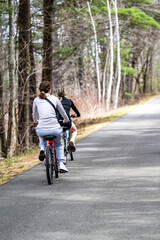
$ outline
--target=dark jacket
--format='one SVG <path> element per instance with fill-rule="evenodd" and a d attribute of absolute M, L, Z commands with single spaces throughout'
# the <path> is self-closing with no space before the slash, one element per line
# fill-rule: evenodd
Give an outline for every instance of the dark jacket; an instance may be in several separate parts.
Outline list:
<path fill-rule="evenodd" d="M 70 109 L 71 109 L 76 113 L 77 117 L 80 117 L 80 113 L 74 104 L 72 100 L 65 97 L 63 97 L 61 102 L 70 120 Z M 63 119 L 61 115 L 60 118 L 61 119 Z"/>

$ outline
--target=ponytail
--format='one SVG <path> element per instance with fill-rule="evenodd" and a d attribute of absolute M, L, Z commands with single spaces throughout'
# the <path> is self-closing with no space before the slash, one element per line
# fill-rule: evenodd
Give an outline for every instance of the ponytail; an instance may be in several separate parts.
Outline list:
<path fill-rule="evenodd" d="M 63 98 L 64 97 L 59 97 L 60 102 L 62 102 Z"/>
<path fill-rule="evenodd" d="M 46 93 L 43 91 L 41 91 L 39 95 L 40 98 L 42 99 L 46 99 Z"/>
<path fill-rule="evenodd" d="M 58 96 L 60 101 L 62 102 L 64 96 L 65 98 L 66 94 L 64 88 L 60 88 L 62 89 L 58 89 Z"/>

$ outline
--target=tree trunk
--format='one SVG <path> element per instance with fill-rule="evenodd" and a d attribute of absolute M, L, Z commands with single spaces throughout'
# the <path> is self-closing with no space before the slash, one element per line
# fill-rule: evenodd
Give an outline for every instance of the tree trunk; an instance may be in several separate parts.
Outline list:
<path fill-rule="evenodd" d="M 147 87 L 148 79 L 148 74 L 149 76 L 148 72 L 149 64 L 149 60 L 151 49 L 150 47 L 147 52 L 147 54 L 145 62 L 145 67 L 143 73 L 143 93 L 144 95 L 147 91 L 147 89 L 148 85 Z"/>
<path fill-rule="evenodd" d="M 84 57 L 84 48 L 82 44 L 81 44 L 77 52 L 78 58 L 78 79 L 80 88 L 82 93 L 84 92 L 85 95 L 87 89 L 86 88 L 86 79 L 85 74 Z M 84 37 L 84 31 L 85 33 L 84 26 L 84 21 L 82 16 L 81 15 L 77 17 L 76 18 L 76 26 L 79 31 L 76 31 L 77 39 L 78 37 L 79 41 L 82 41 Z M 82 10 L 83 8 L 83 0 L 81 1 L 77 1 L 77 7 Z"/>
<path fill-rule="evenodd" d="M 100 105 L 101 101 L 101 91 L 100 76 L 99 67 L 98 60 L 99 62 L 98 49 L 97 34 L 94 21 L 92 15 L 90 5 L 88 1 L 87 2 L 88 8 L 92 24 L 94 33 L 95 42 L 95 46 L 96 60 L 96 69 L 97 77 L 98 93 L 98 102 Z"/>
<path fill-rule="evenodd" d="M 2 54 L 1 56 L 2 50 L 2 43 L 3 33 L 1 21 L 2 21 L 1 14 L 0 12 L 0 152 L 0 157 L 6 158 L 7 157 L 6 150 L 6 141 L 5 130 L 5 126 L 4 109 L 4 82 L 3 75 L 4 75 L 2 71 Z"/>
<path fill-rule="evenodd" d="M 61 62 L 58 57 L 59 57 L 59 54 L 55 54 L 55 56 L 53 55 L 52 63 L 53 73 L 52 75 L 54 88 L 55 90 L 59 89 L 61 85 L 61 81 L 60 80 L 62 76 L 61 75 L 61 67 L 60 69 L 61 63 L 59 62 Z M 53 52 L 57 53 L 57 49 L 58 51 L 60 47 L 60 40 L 58 38 L 57 22 L 56 11 L 56 2 L 54 1 L 52 18 L 53 30 L 54 28 L 53 32 L 52 39 Z"/>
<path fill-rule="evenodd" d="M 27 148 L 28 150 L 29 146 L 29 125 L 30 127 L 29 118 L 29 80 L 31 71 L 30 64 L 31 64 L 30 59 L 30 1 L 28 0 L 20 0 L 19 7 L 19 17 L 18 15 L 19 22 L 19 45 L 18 72 L 18 138 L 20 146 L 20 150 L 23 150 L 22 146 Z"/>
<path fill-rule="evenodd" d="M 8 126 L 7 143 L 6 148 L 7 156 L 10 157 L 12 156 L 15 150 L 15 141 L 16 143 L 15 136 L 15 93 L 14 72 L 15 71 L 14 54 L 14 2 L 13 0 L 9 0 L 8 3 L 9 9 L 10 7 L 9 18 L 9 35 L 8 54 L 8 59 L 9 77 L 9 89 L 10 97 L 9 102 L 8 121 Z"/>
<path fill-rule="evenodd" d="M 107 96 L 107 110 L 109 110 L 110 106 L 111 92 L 112 88 L 113 76 L 113 66 L 114 62 L 113 59 L 114 61 L 113 57 L 114 59 L 113 52 L 113 35 L 112 24 L 111 11 L 110 7 L 109 0 L 107 0 L 107 4 L 108 12 L 110 27 L 110 54 L 111 58 L 110 69 L 110 78 L 108 87 Z"/>
<path fill-rule="evenodd" d="M 80 88 L 83 92 L 84 91 L 86 90 L 85 82 L 84 69 L 83 54 L 83 50 L 81 46 L 80 49 L 78 52 L 78 77 Z"/>
<path fill-rule="evenodd" d="M 33 101 L 36 96 L 36 70 L 35 63 L 34 52 L 32 38 L 32 33 L 30 29 L 30 42 L 29 46 L 30 62 L 31 73 L 29 79 L 29 111 L 29 118 L 30 126 L 29 130 L 30 140 L 31 143 L 37 143 L 37 135 L 35 131 L 33 123 L 32 110 Z"/>
<path fill-rule="evenodd" d="M 117 0 L 115 0 L 114 3 L 115 12 L 116 24 L 116 28 L 117 44 L 117 57 L 118 73 L 118 77 L 116 89 L 115 103 L 114 108 L 117 108 L 118 104 L 119 91 L 121 79 L 121 63 L 120 48 L 120 41 L 119 26 L 118 14 L 117 7 Z"/>
<path fill-rule="evenodd" d="M 109 61 L 109 51 L 107 51 L 106 57 L 105 64 L 103 72 L 103 84 L 102 99 L 102 103 L 104 106 L 105 101 L 106 89 L 106 74 Z"/>
<path fill-rule="evenodd" d="M 32 37 L 32 33 L 30 30 L 30 36 L 29 51 L 30 64 L 31 74 L 29 78 L 29 82 L 30 94 L 30 106 L 32 106 L 33 101 L 36 96 L 36 69 L 35 64 L 34 53 L 33 46 Z"/>
<path fill-rule="evenodd" d="M 3 95 L 3 79 L 2 75 L 1 66 L 0 67 L 0 134 L 1 150 L 1 156 L 5 158 L 7 157 L 6 150 L 6 143 L 5 128 L 4 112 L 4 106 L 3 102 L 4 104 Z"/>
<path fill-rule="evenodd" d="M 152 93 L 153 91 L 153 68 L 152 70 L 153 64 L 153 47 L 151 50 L 150 58 L 149 67 L 150 81 L 149 92 Z"/>
<path fill-rule="evenodd" d="M 52 24 L 53 6 L 54 0 L 44 0 L 43 3 L 44 24 L 43 39 L 43 62 L 42 77 L 42 81 L 52 81 L 52 73 L 53 69 L 52 64 L 52 53 L 53 55 L 52 46 Z"/>

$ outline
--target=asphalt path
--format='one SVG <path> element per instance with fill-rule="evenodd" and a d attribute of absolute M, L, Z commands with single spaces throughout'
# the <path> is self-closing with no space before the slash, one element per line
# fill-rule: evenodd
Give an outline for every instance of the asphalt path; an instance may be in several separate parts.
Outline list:
<path fill-rule="evenodd" d="M 74 155 L 75 161 L 68 163 L 69 173 L 60 175 L 60 178 L 55 180 L 53 184 L 49 186 L 47 183 L 43 163 L 33 168 L 4 185 L 0 189 L 0 240 L 111 240 L 160 240 L 160 96 L 149 103 L 139 107 L 134 111 L 93 134 L 78 142 L 77 143 L 77 151 Z"/>

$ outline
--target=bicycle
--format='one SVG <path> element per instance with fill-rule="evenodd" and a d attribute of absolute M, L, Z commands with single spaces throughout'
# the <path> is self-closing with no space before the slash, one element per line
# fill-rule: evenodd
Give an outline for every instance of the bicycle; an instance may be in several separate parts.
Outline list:
<path fill-rule="evenodd" d="M 73 154 L 69 145 L 70 137 L 71 134 L 69 130 L 65 127 L 63 127 L 63 134 L 64 148 L 65 162 L 66 165 L 67 161 L 67 157 L 68 153 L 70 156 L 70 160 L 73 161 L 74 160 L 73 155 Z"/>
<path fill-rule="evenodd" d="M 58 161 L 56 157 L 56 152 L 54 144 L 54 140 L 56 137 L 57 136 L 49 135 L 44 137 L 48 142 L 48 144 L 46 148 L 46 156 L 45 160 L 46 172 L 47 180 L 49 185 L 53 183 L 53 175 L 55 175 L 55 178 L 58 178 Z"/>
<path fill-rule="evenodd" d="M 74 159 L 73 154 L 71 150 L 71 146 L 70 148 L 69 144 L 71 136 L 71 132 L 65 127 L 63 127 L 63 134 L 64 148 L 65 162 L 66 165 L 67 161 L 67 157 L 68 153 L 70 156 L 70 160 L 73 161 Z M 71 115 L 71 118 L 75 118 L 75 115 Z"/>

